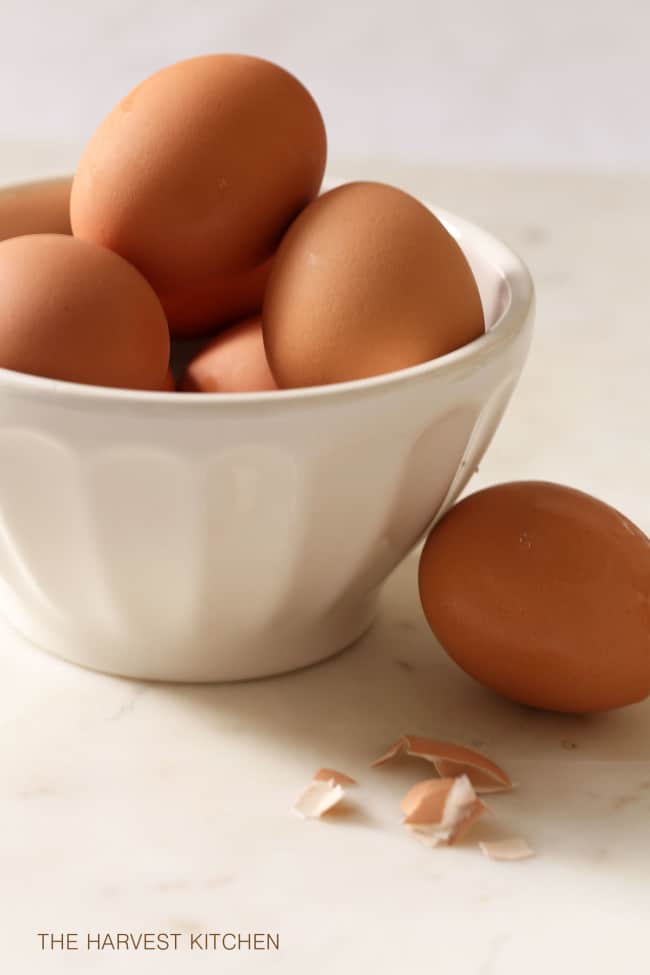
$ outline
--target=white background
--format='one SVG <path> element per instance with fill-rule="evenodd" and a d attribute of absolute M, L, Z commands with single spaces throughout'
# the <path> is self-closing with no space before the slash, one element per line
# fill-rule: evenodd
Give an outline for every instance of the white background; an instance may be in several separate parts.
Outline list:
<path fill-rule="evenodd" d="M 60 4 L 47 0 L 2 0 L 0 28 L 0 141 L 28 140 L 81 146 L 111 105 L 144 77 L 169 62 L 200 53 L 227 50 L 263 55 L 291 69 L 308 85 L 321 105 L 330 134 L 331 158 L 386 157 L 456 163 L 645 168 L 650 161 L 647 94 L 650 89 L 650 5 L 644 0 L 565 0 L 446 0 L 377 0 L 373 2 L 292 0 L 68 0 Z"/>

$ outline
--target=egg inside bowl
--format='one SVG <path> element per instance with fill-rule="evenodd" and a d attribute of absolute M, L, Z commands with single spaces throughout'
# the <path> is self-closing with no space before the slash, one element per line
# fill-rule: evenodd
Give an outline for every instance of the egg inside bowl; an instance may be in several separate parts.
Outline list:
<path fill-rule="evenodd" d="M 32 642 L 75 663 L 115 674 L 157 680 L 210 681 L 260 677 L 313 663 L 354 642 L 371 624 L 381 584 L 463 489 L 492 438 L 519 377 L 529 347 L 533 313 L 533 286 L 525 265 L 504 243 L 466 220 L 431 207 L 461 245 L 478 283 L 486 324 L 484 336 L 436 360 L 380 376 L 325 386 L 258 393 L 218 394 L 148 392 L 95 387 L 0 370 L 0 613 Z"/>

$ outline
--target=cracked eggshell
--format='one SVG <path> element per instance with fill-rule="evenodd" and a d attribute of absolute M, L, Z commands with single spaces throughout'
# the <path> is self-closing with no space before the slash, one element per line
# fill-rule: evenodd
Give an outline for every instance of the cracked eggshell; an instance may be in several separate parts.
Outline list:
<path fill-rule="evenodd" d="M 371 763 L 371 767 L 378 767 L 403 753 L 413 757 L 419 757 L 432 763 L 441 777 L 467 776 L 477 792 L 484 793 L 508 790 L 512 788 L 512 782 L 507 774 L 497 765 L 485 756 L 471 749 L 452 743 L 404 733 L 382 756 Z"/>
<path fill-rule="evenodd" d="M 450 845 L 450 831 L 438 827 L 426 826 L 413 826 L 407 825 L 408 831 L 420 842 L 424 845 L 432 849 L 441 846 L 446 846 Z"/>
<path fill-rule="evenodd" d="M 343 786 L 348 785 L 354 785 L 358 784 L 357 781 L 344 773 L 325 767 L 320 769 L 314 774 L 313 781 L 330 781 Z"/>
<path fill-rule="evenodd" d="M 607 710 L 643 700 L 650 693 L 650 542 L 645 534 L 619 512 L 585 493 L 558 484 L 531 481 L 500 484 L 469 496 L 451 509 L 431 531 L 422 553 L 419 572 L 421 602 L 430 627 L 446 651 L 468 674 L 509 699 L 538 708 L 574 713 Z"/>
<path fill-rule="evenodd" d="M 287 226 L 319 190 L 326 160 L 326 135 L 320 112 L 309 92 L 292 74 L 264 59 L 234 54 L 212 54 L 178 62 L 150 76 L 115 106 L 88 142 L 74 178 L 71 199 L 71 218 L 74 234 L 116 251 L 140 270 L 164 300 L 169 315 L 194 330 L 215 320 L 209 291 L 227 276 L 244 275 L 269 259 Z"/>
<path fill-rule="evenodd" d="M 428 779 L 415 784 L 406 794 L 400 802 L 400 807 L 405 816 L 404 822 L 408 824 L 440 824 L 443 819 L 445 805 L 450 789 L 454 781 L 453 777 L 444 779 Z"/>
<path fill-rule="evenodd" d="M 456 778 L 427 780 L 415 785 L 402 800 L 400 805 L 405 814 L 404 825 L 415 828 L 427 837 L 433 846 L 442 844 L 451 845 L 459 840 L 470 828 L 475 821 L 486 811 L 487 807 L 477 796 L 467 776 L 463 776 Z"/>
<path fill-rule="evenodd" d="M 298 798 L 292 807 L 292 811 L 303 818 L 320 818 L 340 802 L 345 797 L 345 791 L 341 785 L 331 780 L 315 780 L 311 782 Z"/>

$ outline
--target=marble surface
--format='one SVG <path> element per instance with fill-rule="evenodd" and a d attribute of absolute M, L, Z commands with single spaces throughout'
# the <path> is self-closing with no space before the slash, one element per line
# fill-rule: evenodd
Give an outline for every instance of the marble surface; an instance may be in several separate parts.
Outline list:
<path fill-rule="evenodd" d="M 618 712 L 582 718 L 535 713 L 501 700 L 465 677 L 439 649 L 424 624 L 415 589 L 416 559 L 411 556 L 387 582 L 377 624 L 355 647 L 327 663 L 280 679 L 226 686 L 168 686 L 124 681 L 81 670 L 47 656 L 3 628 L 0 634 L 0 903 L 0 959 L 11 973 L 107 972 L 280 971 L 289 973 L 436 972 L 453 975 L 642 970 L 650 963 L 647 928 L 650 869 L 650 701 Z M 598 494 L 650 531 L 647 238 L 650 215 L 650 178 L 575 173 L 439 170 L 376 163 L 348 165 L 344 173 L 389 179 L 480 221 L 509 240 L 530 263 L 538 288 L 538 325 L 529 364 L 498 435 L 470 488 L 514 477 L 558 479 Z M 459 848 L 430 851 L 403 832 L 397 803 L 404 790 L 427 771 L 413 761 L 371 771 L 368 763 L 403 730 L 434 735 L 483 749 L 513 775 L 517 791 L 490 798 L 493 811 Z M 305 822 L 288 814 L 291 803 L 320 764 L 340 768 L 360 780 L 350 809 L 326 822 Z M 41 951 L 38 932 L 76 932 L 83 948 L 87 934 L 118 932 L 176 932 L 183 935 L 179 951 Z M 279 932 L 280 951 L 187 951 L 190 932 Z M 72 160 L 52 149 L 34 154 L 14 146 L 1 153 L 0 176 L 7 179 L 64 169 Z M 513 865 L 489 862 L 478 851 L 478 839 L 514 834 L 525 836 L 538 855 Z"/>

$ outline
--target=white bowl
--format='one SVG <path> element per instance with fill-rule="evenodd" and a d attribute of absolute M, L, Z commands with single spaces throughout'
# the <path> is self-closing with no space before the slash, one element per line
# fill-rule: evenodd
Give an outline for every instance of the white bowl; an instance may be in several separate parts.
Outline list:
<path fill-rule="evenodd" d="M 530 341 L 534 293 L 527 268 L 504 244 L 471 223 L 435 209 L 463 247 L 476 275 L 489 327 L 482 338 L 437 360 L 376 378 L 323 387 L 259 394 L 170 394 L 115 390 L 43 379 L 0 369 L 0 612 L 36 645 L 78 664 L 125 676 L 175 681 L 213 681 L 258 677 L 310 664 L 341 649 L 359 637 L 371 623 L 381 583 L 464 488 L 493 435 L 521 371 Z"/>

